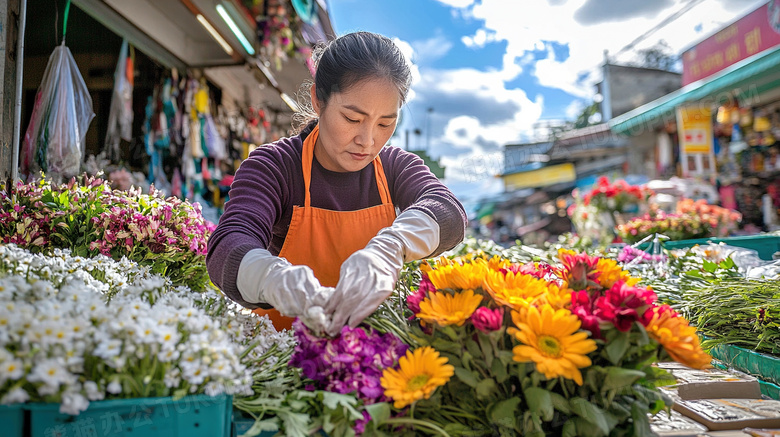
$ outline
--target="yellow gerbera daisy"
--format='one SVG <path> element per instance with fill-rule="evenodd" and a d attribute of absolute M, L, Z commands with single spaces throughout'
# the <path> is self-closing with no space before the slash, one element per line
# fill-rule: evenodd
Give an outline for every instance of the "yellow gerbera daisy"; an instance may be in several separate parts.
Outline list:
<path fill-rule="evenodd" d="M 497 255 L 495 255 L 488 260 L 488 268 L 491 270 L 495 270 L 497 271 L 508 267 L 511 263 L 510 261 Z"/>
<path fill-rule="evenodd" d="M 553 283 L 549 284 L 546 292 L 535 299 L 532 306 L 541 307 L 546 304 L 549 305 L 554 309 L 567 309 L 571 304 L 571 294 L 572 290 L 565 287 L 560 287 L 556 284 Z"/>
<path fill-rule="evenodd" d="M 430 280 L 437 289 L 444 289 L 448 288 L 456 290 L 476 289 L 481 286 L 486 272 L 488 270 L 486 261 L 483 259 L 476 259 L 471 262 L 463 263 L 452 263 L 448 265 L 441 265 L 427 273 Z"/>
<path fill-rule="evenodd" d="M 496 302 L 517 310 L 528 306 L 531 301 L 547 292 L 548 286 L 547 282 L 529 275 L 520 273 L 516 274 L 510 271 L 505 274 L 494 270 L 487 270 L 483 286 L 491 295 Z"/>
<path fill-rule="evenodd" d="M 701 348 L 695 328 L 690 326 L 687 320 L 670 311 L 656 312 L 646 327 L 648 334 L 660 344 L 661 344 L 672 359 L 689 367 L 699 369 L 703 369 L 711 367 L 712 358 Z"/>
<path fill-rule="evenodd" d="M 573 380 L 579 385 L 583 384 L 582 374 L 579 369 L 592 365 L 591 361 L 587 354 L 597 349 L 595 341 L 587 338 L 589 333 L 579 330 L 581 324 L 577 316 L 565 309 L 555 310 L 548 305 L 539 308 L 533 307 L 528 308 L 524 319 L 520 314 L 513 311 L 512 317 L 518 329 L 511 328 L 507 331 L 523 344 L 513 347 L 514 360 L 518 362 L 534 362 L 538 371 L 544 374 L 548 379 L 561 376 Z"/>
<path fill-rule="evenodd" d="M 444 292 L 440 292 L 432 293 L 419 303 L 420 310 L 416 315 L 416 317 L 426 322 L 435 323 L 441 326 L 453 325 L 462 326 L 466 320 L 470 317 L 477 308 L 482 300 L 482 295 L 475 294 L 473 290 L 466 290 L 459 293 L 451 294 Z"/>
<path fill-rule="evenodd" d="M 399 358 L 399 370 L 389 368 L 384 370 L 380 382 L 385 391 L 385 395 L 394 400 L 394 406 L 399 409 L 407 406 L 422 398 L 429 399 L 436 388 L 447 383 L 454 373 L 454 366 L 447 364 L 447 357 L 439 357 L 439 352 L 430 347 L 426 346 L 413 351 L 409 350 L 404 357 Z"/>
<path fill-rule="evenodd" d="M 610 259 L 600 258 L 595 269 L 599 272 L 598 281 L 601 286 L 608 289 L 612 287 L 617 282 L 621 280 L 627 283 L 627 285 L 632 286 L 636 285 L 641 279 L 631 277 L 629 273 L 623 270 L 621 266 L 614 260 Z"/>

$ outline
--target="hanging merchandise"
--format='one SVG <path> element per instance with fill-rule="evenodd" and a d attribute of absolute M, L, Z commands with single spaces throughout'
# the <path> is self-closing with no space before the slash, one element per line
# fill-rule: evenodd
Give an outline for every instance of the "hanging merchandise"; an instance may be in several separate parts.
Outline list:
<path fill-rule="evenodd" d="M 120 139 L 132 141 L 133 112 L 132 101 L 134 82 L 134 73 L 135 57 L 134 48 L 128 44 L 127 40 L 123 39 L 118 62 L 114 76 L 114 86 L 110 108 L 107 131 L 105 141 L 105 146 L 109 160 L 116 163 L 121 162 Z"/>
<path fill-rule="evenodd" d="M 21 173 L 30 175 L 41 170 L 54 181 L 60 181 L 72 177 L 79 173 L 86 132 L 94 116 L 91 97 L 70 51 L 63 40 L 62 44 L 56 48 L 50 57 L 40 86 L 37 92 L 31 119 L 25 134 L 22 152 Z"/>

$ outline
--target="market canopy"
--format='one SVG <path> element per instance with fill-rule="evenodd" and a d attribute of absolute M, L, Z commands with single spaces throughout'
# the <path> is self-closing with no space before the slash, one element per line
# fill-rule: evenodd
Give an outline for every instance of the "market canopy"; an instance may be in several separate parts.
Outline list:
<path fill-rule="evenodd" d="M 686 103 L 695 102 L 710 104 L 720 104 L 731 102 L 736 98 L 741 102 L 750 101 L 762 93 L 780 86 L 780 69 L 777 68 L 780 63 L 780 45 L 755 55 L 729 67 L 711 76 L 692 83 L 678 90 L 617 117 L 609 121 L 610 128 L 616 133 L 636 135 L 662 127 L 665 123 L 674 121 L 676 108 Z"/>

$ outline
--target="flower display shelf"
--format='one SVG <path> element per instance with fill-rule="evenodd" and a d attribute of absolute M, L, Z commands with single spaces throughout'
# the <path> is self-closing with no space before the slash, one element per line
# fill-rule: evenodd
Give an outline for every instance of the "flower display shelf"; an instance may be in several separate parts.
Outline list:
<path fill-rule="evenodd" d="M 720 344 L 709 350 L 712 357 L 722 362 L 727 366 L 751 375 L 759 379 L 772 384 L 780 385 L 780 357 L 760 353 L 736 346 L 724 344 Z"/>
<path fill-rule="evenodd" d="M 733 237 L 696 239 L 672 241 L 667 241 L 663 243 L 665 248 L 670 250 L 687 248 L 710 243 L 722 243 L 733 246 L 756 250 L 760 259 L 769 261 L 773 259 L 774 253 L 780 251 L 780 236 L 772 235 L 750 235 L 748 236 L 739 236 Z"/>
<path fill-rule="evenodd" d="M 23 437 L 24 413 L 23 404 L 15 404 L 13 405 L 0 405 L 0 423 L 3 429 L 2 433 L 3 436 L 14 437 Z"/>
<path fill-rule="evenodd" d="M 29 404 L 24 407 L 30 413 L 30 437 L 62 437 L 71 436 L 94 437 L 130 437 L 134 436 L 153 437 L 229 437 L 231 433 L 232 396 L 221 395 L 213 397 L 205 395 L 194 395 L 175 400 L 169 397 L 112 400 L 91 402 L 88 409 L 77 416 L 59 413 L 59 404 Z"/>
<path fill-rule="evenodd" d="M 253 418 L 244 416 L 239 410 L 234 410 L 232 417 L 231 431 L 232 431 L 231 437 L 241 437 L 248 431 L 251 429 L 255 422 Z M 278 431 L 264 431 L 254 437 L 273 437 L 277 435 Z M 317 435 L 321 437 L 328 437 L 328 435 L 321 430 Z"/>

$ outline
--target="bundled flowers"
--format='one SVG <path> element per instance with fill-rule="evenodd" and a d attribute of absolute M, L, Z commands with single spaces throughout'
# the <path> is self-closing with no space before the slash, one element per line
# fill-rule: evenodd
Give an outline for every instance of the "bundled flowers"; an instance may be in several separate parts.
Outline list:
<path fill-rule="evenodd" d="M 703 222 L 709 225 L 712 230 L 710 236 L 717 237 L 726 237 L 736 230 L 742 217 L 739 212 L 715 205 L 711 205 L 704 199 L 700 199 L 695 201 L 691 199 L 682 199 L 677 203 L 676 212 L 679 214 L 696 216 Z"/>
<path fill-rule="evenodd" d="M 682 240 L 689 239 L 704 238 L 712 235 L 712 229 L 708 222 L 702 221 L 699 216 L 688 214 L 668 214 L 662 211 L 658 211 L 653 214 L 647 214 L 641 217 L 638 217 L 616 227 L 617 233 L 622 240 L 627 243 L 635 243 L 650 235 L 657 234 L 662 234 L 668 237 L 672 240 Z"/>
<path fill-rule="evenodd" d="M 150 267 L 153 272 L 169 276 L 175 284 L 180 284 L 202 291 L 209 280 L 205 265 L 206 241 L 214 227 L 203 220 L 198 204 L 192 204 L 174 197 L 164 198 L 158 190 L 144 195 L 137 188 L 126 191 L 112 190 L 106 181 L 86 176 L 80 183 L 73 179 L 68 184 L 54 185 L 44 180 L 25 184 L 20 181 L 0 191 L 0 237 L 4 243 L 14 243 L 38 253 L 56 248 L 67 248 L 77 255 L 86 257 L 101 254 L 118 260 L 124 256 Z"/>
<path fill-rule="evenodd" d="M 646 188 L 642 186 L 630 185 L 624 180 L 617 180 L 610 184 L 608 177 L 603 176 L 598 178 L 596 186 L 584 195 L 582 201 L 585 206 L 593 205 L 601 210 L 624 212 L 631 206 L 635 206 L 642 202 L 646 202 L 653 194 L 652 190 Z"/>
<path fill-rule="evenodd" d="M 673 359 L 696 368 L 709 367 L 710 357 L 702 351 L 694 329 L 670 307 L 658 304 L 654 291 L 638 285 L 639 280 L 623 270 L 616 261 L 560 249 L 555 265 L 538 262 L 518 264 L 496 256 L 490 258 L 473 254 L 450 259 L 444 257 L 423 266 L 419 288 L 406 299 L 415 320 L 413 335 L 421 343 L 409 350 L 399 370 L 385 369 L 382 385 L 398 410 L 414 404 L 414 418 L 456 433 L 486 434 L 609 435 L 618 431 L 638 435 L 650 432 L 646 414 L 658 412 L 665 404 L 655 384 L 668 380 L 668 375 L 650 365 L 657 360 Z"/>
<path fill-rule="evenodd" d="M 267 320 L 236 312 L 225 298 L 212 289 L 196 294 L 186 287 L 172 287 L 169 280 L 125 258 L 117 262 L 102 255 L 89 258 L 74 256 L 67 250 L 54 250 L 51 256 L 35 254 L 10 244 L 0 246 L 0 352 L 0 403 L 57 402 L 62 413 L 77 414 L 87 408 L 90 402 L 104 399 L 170 396 L 203 393 L 213 396 L 221 393 L 244 395 L 251 393 L 252 376 L 264 365 L 274 365 L 271 356 L 255 362 L 270 349 L 291 349 L 291 336 L 276 332 Z"/>

